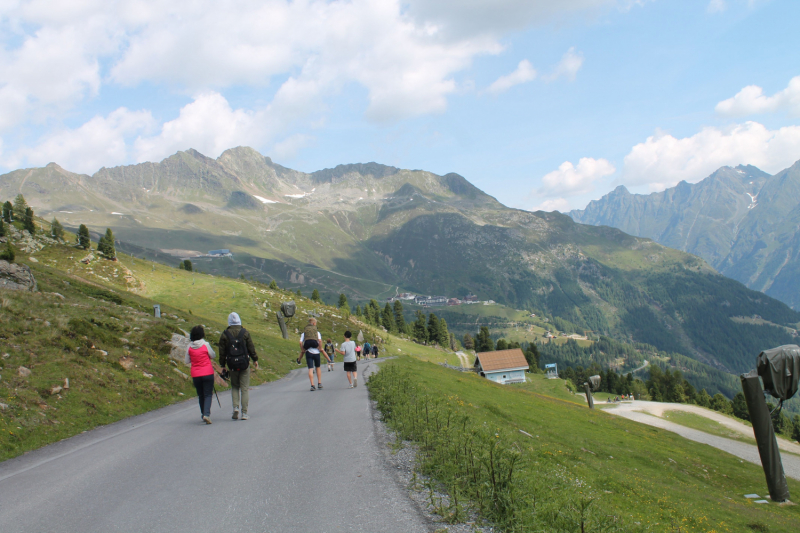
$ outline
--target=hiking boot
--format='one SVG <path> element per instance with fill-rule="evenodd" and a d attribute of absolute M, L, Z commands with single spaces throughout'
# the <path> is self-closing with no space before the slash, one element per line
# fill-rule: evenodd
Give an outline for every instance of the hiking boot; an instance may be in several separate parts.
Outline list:
<path fill-rule="evenodd" d="M 239 417 L 239 411 L 238 409 L 234 409 L 232 416 L 233 421 L 234 420 L 237 420 Z"/>
<path fill-rule="evenodd" d="M 209 416 L 203 416 L 202 418 L 204 422 L 208 425 L 212 424 L 212 422 Z"/>
<path fill-rule="evenodd" d="M 312 390 L 312 392 L 316 390 L 315 386 L 313 385 L 311 385 L 310 390 L 311 392 Z"/>
<path fill-rule="evenodd" d="M 242 413 L 241 418 L 241 420 L 248 420 L 249 418 L 248 414 L 246 413 Z"/>
<path fill-rule="evenodd" d="M 321 383 L 320 382 L 317 386 L 318 389 L 321 390 L 323 389 L 323 387 Z"/>

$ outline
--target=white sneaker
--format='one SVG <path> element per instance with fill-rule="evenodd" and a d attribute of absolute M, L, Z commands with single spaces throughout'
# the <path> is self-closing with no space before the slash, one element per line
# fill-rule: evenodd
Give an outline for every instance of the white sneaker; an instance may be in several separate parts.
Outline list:
<path fill-rule="evenodd" d="M 249 418 L 248 414 L 246 413 L 242 413 L 241 418 L 241 420 L 248 420 Z"/>

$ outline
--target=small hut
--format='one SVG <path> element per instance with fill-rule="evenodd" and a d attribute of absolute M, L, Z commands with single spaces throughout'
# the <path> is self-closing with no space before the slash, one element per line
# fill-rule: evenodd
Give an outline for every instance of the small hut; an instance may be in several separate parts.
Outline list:
<path fill-rule="evenodd" d="M 526 382 L 525 371 L 530 368 L 521 349 L 516 349 L 477 353 L 474 365 L 475 370 L 482 376 L 488 379 L 501 384 Z"/>

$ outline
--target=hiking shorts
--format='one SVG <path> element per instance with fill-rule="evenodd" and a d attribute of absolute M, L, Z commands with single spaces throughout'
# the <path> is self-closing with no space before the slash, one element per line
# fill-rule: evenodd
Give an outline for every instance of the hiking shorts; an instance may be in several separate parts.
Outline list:
<path fill-rule="evenodd" d="M 307 367 L 310 369 L 315 368 L 313 367 L 319 368 L 321 364 L 321 353 L 314 354 L 306 351 L 306 357 Z"/>
<path fill-rule="evenodd" d="M 354 360 L 354 362 L 345 362 L 344 365 L 344 371 L 349 372 L 357 372 L 357 364 Z"/>

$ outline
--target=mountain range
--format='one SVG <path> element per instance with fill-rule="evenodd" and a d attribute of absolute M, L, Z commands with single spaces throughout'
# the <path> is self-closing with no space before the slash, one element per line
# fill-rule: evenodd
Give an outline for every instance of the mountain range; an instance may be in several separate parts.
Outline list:
<path fill-rule="evenodd" d="M 529 212 L 504 206 L 459 175 L 400 169 L 375 163 L 344 165 L 307 174 L 286 168 L 250 148 L 237 147 L 213 159 L 189 149 L 158 162 L 101 169 L 92 176 L 72 173 L 53 163 L 41 168 L 22 169 L 0 176 L 0 199 L 11 198 L 21 192 L 40 217 L 57 217 L 68 228 L 84 223 L 96 234 L 112 228 L 121 251 L 176 265 L 181 258 L 191 258 L 196 268 L 208 273 L 277 281 L 283 287 L 320 290 L 328 302 L 342 291 L 354 302 L 389 297 L 403 291 L 451 296 L 474 295 L 558 319 L 561 326 L 650 344 L 666 352 L 680 353 L 717 369 L 737 373 L 750 369 L 760 349 L 792 342 L 800 321 L 800 314 L 778 301 L 719 274 L 701 258 L 610 227 L 579 224 L 561 213 Z M 233 257 L 211 258 L 208 250 L 231 249 Z"/>
<path fill-rule="evenodd" d="M 796 309 L 800 309 L 800 162 L 772 176 L 753 166 L 723 167 L 696 184 L 681 182 L 675 187 L 647 195 L 632 194 L 622 185 L 599 200 L 590 202 L 584 210 L 574 210 L 568 214 L 578 223 L 616 227 L 629 234 L 652 239 L 664 245 L 700 256 L 719 272 L 752 288 L 782 301 Z"/>

